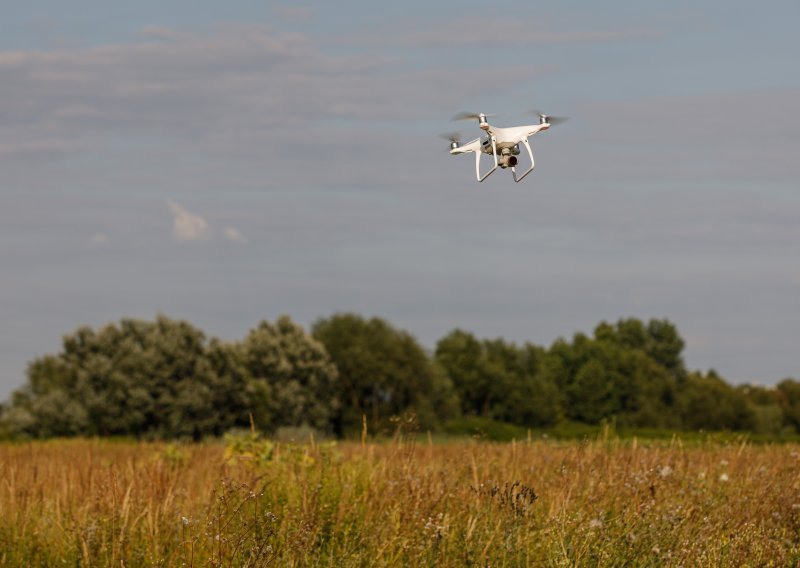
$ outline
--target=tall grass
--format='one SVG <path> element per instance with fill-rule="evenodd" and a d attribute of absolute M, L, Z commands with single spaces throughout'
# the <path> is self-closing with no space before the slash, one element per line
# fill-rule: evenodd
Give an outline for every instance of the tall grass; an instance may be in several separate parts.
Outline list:
<path fill-rule="evenodd" d="M 17 566 L 79 565 L 84 566 L 594 566 L 792 566 L 800 563 L 800 447 L 794 445 L 696 444 L 684 448 L 679 441 L 646 444 L 602 436 L 590 442 L 537 441 L 496 444 L 465 441 L 442 444 L 415 443 L 401 438 L 386 444 L 365 443 L 284 445 L 244 438 L 222 445 L 173 445 L 93 440 L 55 441 L 0 445 L 0 565 Z"/>

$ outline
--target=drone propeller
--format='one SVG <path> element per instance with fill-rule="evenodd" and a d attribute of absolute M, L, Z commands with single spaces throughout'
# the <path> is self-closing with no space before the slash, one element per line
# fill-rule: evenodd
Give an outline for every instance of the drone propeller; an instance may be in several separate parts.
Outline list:
<path fill-rule="evenodd" d="M 440 137 L 450 142 L 450 149 L 454 149 L 460 146 L 461 138 L 460 133 L 455 132 L 453 133 L 448 133 L 440 135 Z"/>
<path fill-rule="evenodd" d="M 546 121 L 548 123 L 552 125 L 560 124 L 565 122 L 569 120 L 569 117 L 557 116 L 551 116 L 545 115 Z"/>
<path fill-rule="evenodd" d="M 495 114 L 478 113 L 462 112 L 455 115 L 452 119 L 454 121 L 469 120 L 473 120 L 475 119 L 480 120 L 496 116 Z"/>
<path fill-rule="evenodd" d="M 567 121 L 570 117 L 557 116 L 553 116 L 547 115 L 537 110 L 533 110 L 529 113 L 539 116 L 541 123 L 547 123 L 551 125 L 559 124 Z"/>

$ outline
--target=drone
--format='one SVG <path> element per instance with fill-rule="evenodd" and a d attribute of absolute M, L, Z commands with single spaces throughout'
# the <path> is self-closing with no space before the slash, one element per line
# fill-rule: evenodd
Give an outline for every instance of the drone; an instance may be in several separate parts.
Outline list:
<path fill-rule="evenodd" d="M 443 136 L 450 141 L 450 155 L 456 155 L 474 152 L 476 157 L 475 165 L 477 181 L 482 182 L 499 167 L 503 169 L 511 168 L 514 180 L 517 184 L 533 170 L 535 165 L 531 148 L 528 138 L 557 124 L 566 121 L 567 117 L 555 117 L 536 112 L 539 117 L 539 124 L 500 128 L 488 124 L 487 117 L 493 116 L 482 113 L 459 113 L 452 120 L 465 120 L 478 119 L 479 127 L 487 134 L 461 146 L 459 134 L 448 134 Z M 516 167 L 518 163 L 517 157 L 520 153 L 520 143 L 524 146 L 530 158 L 530 167 L 519 176 Z M 481 175 L 480 164 L 482 154 L 487 154 L 493 158 L 493 166 L 485 173 Z"/>

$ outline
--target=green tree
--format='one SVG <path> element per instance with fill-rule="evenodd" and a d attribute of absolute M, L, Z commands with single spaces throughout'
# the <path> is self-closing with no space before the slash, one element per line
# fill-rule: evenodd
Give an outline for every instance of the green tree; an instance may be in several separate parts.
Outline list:
<path fill-rule="evenodd" d="M 362 417 L 366 417 L 373 431 L 387 427 L 389 418 L 409 413 L 415 413 L 422 428 L 434 428 L 439 420 L 449 417 L 454 410 L 452 386 L 447 376 L 432 363 L 423 349 L 409 333 L 395 328 L 381 318 L 366 319 L 356 314 L 345 313 L 318 320 L 311 329 L 314 337 L 324 344 L 339 372 L 339 393 L 342 405 L 336 424 L 337 433 L 344 434 L 362 429 Z"/>
<path fill-rule="evenodd" d="M 753 424 L 752 428 L 755 433 L 770 435 L 780 435 L 795 430 L 790 426 L 786 424 L 783 410 L 780 404 L 780 396 L 778 388 L 744 384 L 735 388 L 740 392 L 747 402 L 748 408 L 753 418 Z"/>
<path fill-rule="evenodd" d="M 529 343 L 521 347 L 501 339 L 479 341 L 470 333 L 460 330 L 454 330 L 438 342 L 435 354 L 437 362 L 446 370 L 459 396 L 462 413 L 475 415 L 526 426 L 545 426 L 555 424 L 560 418 L 561 412 L 560 397 L 555 385 L 540 372 L 543 349 Z"/>
<path fill-rule="evenodd" d="M 697 372 L 689 373 L 677 393 L 676 403 L 683 427 L 690 429 L 723 430 L 752 430 L 755 423 L 754 415 L 743 393 L 729 385 L 715 371 L 711 370 L 705 374 Z"/>
<path fill-rule="evenodd" d="M 675 378 L 683 378 L 686 373 L 682 355 L 685 344 L 676 327 L 667 320 L 652 319 L 646 324 L 635 318 L 619 319 L 615 326 L 602 321 L 595 329 L 595 339 L 613 343 L 625 349 L 640 350 L 665 369 Z"/>
<path fill-rule="evenodd" d="M 268 420 L 272 427 L 308 425 L 323 431 L 329 431 L 340 407 L 338 371 L 323 345 L 287 316 L 281 316 L 274 325 L 264 320 L 246 336 L 243 343 L 245 366 L 252 379 L 249 387 L 257 393 L 260 403 L 255 409 L 259 425 L 265 426 Z"/>
<path fill-rule="evenodd" d="M 675 425 L 678 421 L 669 411 L 674 401 L 675 384 L 670 372 L 651 357 L 643 347 L 647 329 L 634 323 L 622 326 L 622 334 L 607 324 L 600 324 L 593 339 L 581 333 L 575 334 L 571 343 L 563 339 L 556 340 L 546 354 L 543 363 L 544 373 L 558 386 L 564 397 L 564 409 L 566 417 L 572 420 L 593 424 L 605 419 L 615 418 L 621 425 L 665 427 Z"/>
<path fill-rule="evenodd" d="M 496 380 L 500 370 L 493 367 L 485 353 L 483 344 L 472 333 L 456 329 L 438 341 L 435 352 L 435 360 L 443 368 L 450 378 L 460 401 L 462 413 L 487 417 L 491 416 L 496 394 Z"/>
<path fill-rule="evenodd" d="M 62 352 L 37 359 L 29 364 L 27 385 L 13 394 L 11 404 L 3 419 L 13 433 L 33 436 L 122 435 L 162 438 L 217 436 L 231 427 L 248 425 L 249 413 L 263 406 L 265 392 L 254 387 L 234 348 L 215 341 L 209 348 L 203 333 L 188 323 L 159 315 L 154 322 L 128 319 L 94 330 L 85 326 L 64 337 Z"/>
<path fill-rule="evenodd" d="M 783 412 L 784 420 L 786 424 L 797 432 L 800 432 L 800 382 L 788 378 L 781 381 L 776 387 L 776 398 Z"/>

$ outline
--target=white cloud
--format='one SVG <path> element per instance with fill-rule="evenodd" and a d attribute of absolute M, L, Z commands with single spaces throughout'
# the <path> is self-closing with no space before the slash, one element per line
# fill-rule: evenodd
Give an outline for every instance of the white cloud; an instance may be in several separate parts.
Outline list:
<path fill-rule="evenodd" d="M 227 227 L 224 232 L 224 236 L 228 241 L 241 244 L 247 244 L 248 240 L 238 229 L 231 227 Z"/>
<path fill-rule="evenodd" d="M 105 247 L 110 245 L 110 238 L 107 234 L 103 233 L 97 233 L 92 236 L 90 243 L 94 247 Z"/>
<path fill-rule="evenodd" d="M 201 216 L 190 212 L 174 201 L 167 201 L 168 206 L 173 216 L 172 236 L 176 240 L 182 242 L 196 242 L 222 239 L 226 241 L 238 244 L 245 244 L 249 242 L 247 238 L 239 229 L 228 226 L 220 233 L 214 230 L 208 220 Z M 101 238 L 106 236 L 101 235 L 94 238 Z"/>
<path fill-rule="evenodd" d="M 191 213 L 175 202 L 169 200 L 168 205 L 173 215 L 173 228 L 172 233 L 174 238 L 179 241 L 186 242 L 202 241 L 208 239 L 211 234 L 210 228 L 208 222 L 201 216 Z"/>

